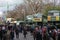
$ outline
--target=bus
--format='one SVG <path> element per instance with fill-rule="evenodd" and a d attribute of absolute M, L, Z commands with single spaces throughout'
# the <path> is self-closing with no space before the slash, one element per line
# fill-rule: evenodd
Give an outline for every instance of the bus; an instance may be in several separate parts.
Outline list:
<path fill-rule="evenodd" d="M 49 13 L 48 14 L 47 19 L 48 23 L 52 24 L 57 26 L 58 25 L 60 24 L 60 11 L 56 10 L 51 10 L 47 12 Z"/>

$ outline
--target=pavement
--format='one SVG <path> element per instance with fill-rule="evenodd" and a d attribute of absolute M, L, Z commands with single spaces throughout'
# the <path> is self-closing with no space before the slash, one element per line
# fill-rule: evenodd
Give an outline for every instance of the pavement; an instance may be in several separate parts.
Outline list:
<path fill-rule="evenodd" d="M 32 35 L 31 35 L 28 31 L 27 36 L 28 37 L 24 38 L 23 33 L 19 33 L 19 39 L 16 38 L 16 36 L 15 34 L 14 40 L 34 40 Z M 52 38 L 49 40 L 54 40 Z"/>
<path fill-rule="evenodd" d="M 19 35 L 19 39 L 16 38 L 16 34 L 14 40 L 34 40 L 32 35 L 28 32 L 27 36 L 28 37 L 24 38 L 23 33 L 20 33 Z"/>

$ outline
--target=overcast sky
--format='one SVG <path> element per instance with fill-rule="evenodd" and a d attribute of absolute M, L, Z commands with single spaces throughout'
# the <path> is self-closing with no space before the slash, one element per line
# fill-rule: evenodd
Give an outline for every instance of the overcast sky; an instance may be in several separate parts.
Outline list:
<path fill-rule="evenodd" d="M 7 11 L 8 8 L 10 10 L 14 9 L 15 6 L 16 6 L 16 3 L 18 5 L 25 2 L 23 0 L 0 0 L 0 17 L 2 15 L 3 11 Z M 56 3 L 58 4 L 60 0 L 56 0 Z M 52 2 L 52 0 L 49 0 L 49 2 L 51 1 Z M 46 0 L 45 0 L 46 1 Z M 46 3 L 46 2 L 45 3 Z"/>
<path fill-rule="evenodd" d="M 23 3 L 23 0 L 0 0 L 0 11 L 6 11 L 7 10 L 7 5 L 8 6 L 10 7 L 8 9 L 11 10 L 13 9 L 16 4 L 20 4 Z M 55 0 L 58 2 L 55 3 L 59 3 L 59 0 Z M 51 2 L 53 1 L 51 0 L 50 0 Z M 46 1 L 47 0 L 45 0 L 45 1 Z"/>
<path fill-rule="evenodd" d="M 7 10 L 7 6 L 9 6 L 9 10 L 12 10 L 16 4 L 20 4 L 23 3 L 23 0 L 0 0 L 0 11 L 6 11 Z"/>

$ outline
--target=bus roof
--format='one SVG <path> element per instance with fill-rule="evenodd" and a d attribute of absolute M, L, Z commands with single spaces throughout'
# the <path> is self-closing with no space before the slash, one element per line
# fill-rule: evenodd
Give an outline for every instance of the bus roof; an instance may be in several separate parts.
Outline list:
<path fill-rule="evenodd" d="M 60 11 L 56 10 L 51 10 L 47 12 L 50 13 L 57 13 L 55 12 L 59 13 Z"/>

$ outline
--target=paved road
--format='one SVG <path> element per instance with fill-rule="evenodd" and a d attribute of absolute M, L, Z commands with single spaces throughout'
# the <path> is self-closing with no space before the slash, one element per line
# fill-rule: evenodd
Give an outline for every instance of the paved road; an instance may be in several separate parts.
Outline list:
<path fill-rule="evenodd" d="M 29 33 L 27 34 L 27 38 L 24 38 L 23 34 L 21 32 L 19 35 L 19 39 L 16 38 L 16 34 L 14 40 L 34 40 L 32 35 Z M 52 40 L 51 38 L 50 40 Z"/>
<path fill-rule="evenodd" d="M 24 38 L 22 33 L 19 34 L 19 39 L 15 38 L 17 37 L 15 36 L 14 40 L 33 40 L 33 38 L 30 33 L 27 34 L 27 38 L 26 39 Z"/>

